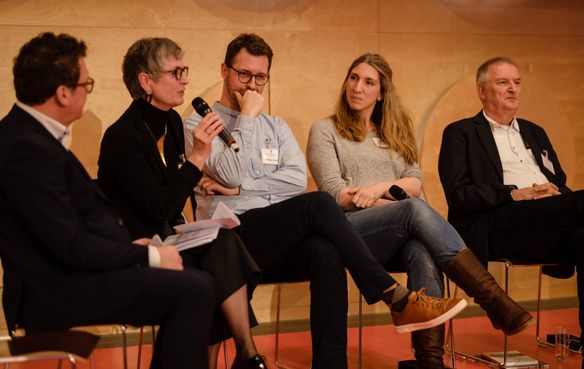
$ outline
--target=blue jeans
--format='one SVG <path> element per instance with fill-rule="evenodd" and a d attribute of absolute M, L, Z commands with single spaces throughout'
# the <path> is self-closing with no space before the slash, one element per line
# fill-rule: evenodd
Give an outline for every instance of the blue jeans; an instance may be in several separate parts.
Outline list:
<path fill-rule="evenodd" d="M 424 286 L 430 296 L 443 296 L 443 284 L 442 271 L 447 265 L 450 260 L 466 247 L 464 242 L 453 227 L 439 214 L 422 200 L 416 199 L 408 199 L 382 206 L 347 213 L 347 218 L 363 238 L 373 255 L 380 264 L 385 265 L 391 259 L 396 261 L 408 272 L 408 288 L 416 290 Z"/>

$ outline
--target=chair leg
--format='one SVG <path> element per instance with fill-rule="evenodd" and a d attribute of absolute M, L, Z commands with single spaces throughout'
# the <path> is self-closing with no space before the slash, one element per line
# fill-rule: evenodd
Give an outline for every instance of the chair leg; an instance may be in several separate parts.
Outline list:
<path fill-rule="evenodd" d="M 223 355 L 224 357 L 225 369 L 228 369 L 229 367 L 228 351 L 227 346 L 227 340 L 224 340 L 222 344 L 223 346 Z"/>
<path fill-rule="evenodd" d="M 281 284 L 277 284 L 277 306 L 276 315 L 275 338 L 275 364 L 277 368 L 284 369 L 291 369 L 279 361 L 279 346 L 280 324 L 281 301 Z"/>
<path fill-rule="evenodd" d="M 511 267 L 511 263 L 509 261 L 505 261 L 504 266 L 505 264 L 505 292 L 508 296 L 509 294 L 509 290 L 508 286 L 509 282 L 509 268 Z M 503 358 L 503 362 L 502 367 L 506 367 L 507 362 L 508 338 L 507 334 L 504 333 L 504 347 Z"/>
<path fill-rule="evenodd" d="M 143 336 L 144 328 L 145 327 L 141 326 L 139 331 L 138 340 L 138 345 L 137 364 L 137 369 L 140 369 L 141 365 L 142 350 L 143 340 Z"/>
<path fill-rule="evenodd" d="M 450 353 L 451 359 L 452 369 L 456 369 L 456 354 L 454 338 L 454 334 L 453 319 L 449 319 L 449 325 L 446 342 L 449 342 Z M 450 288 L 450 282 L 448 278 L 446 278 L 447 297 L 451 297 Z"/>
<path fill-rule="evenodd" d="M 275 329 L 275 363 L 278 368 L 279 366 L 279 332 L 280 314 L 281 292 L 281 286 L 278 284 L 276 288 L 277 290 L 276 320 Z"/>
<path fill-rule="evenodd" d="M 536 322 L 536 340 L 539 344 L 541 343 L 540 332 L 540 319 L 541 303 L 541 299 L 542 277 L 542 267 L 541 264 L 539 268 L 538 283 L 538 297 L 537 301 Z"/>
<path fill-rule="evenodd" d="M 447 348 L 450 349 L 451 354 L 454 358 L 458 357 L 459 358 L 468 362 L 485 364 L 488 366 L 493 366 L 492 362 L 485 360 L 478 356 L 469 354 L 455 350 L 454 345 L 454 340 L 453 336 L 454 334 L 453 329 L 452 320 L 450 320 L 449 328 L 447 334 L 446 342 L 451 342 Z M 455 285 L 454 293 L 453 294 L 453 298 L 456 298 L 458 293 L 458 286 Z M 455 368 L 456 362 L 455 358 L 452 361 L 453 365 L 453 368 Z M 450 298 L 449 286 L 448 284 L 448 295 Z"/>
<path fill-rule="evenodd" d="M 68 355 L 68 359 L 71 364 L 71 368 L 74 369 L 78 368 L 77 367 L 77 361 L 73 355 L 69 354 Z"/>
<path fill-rule="evenodd" d="M 539 335 L 540 327 L 541 298 L 542 278 L 542 265 L 539 265 L 538 282 L 538 298 L 537 302 L 536 323 L 536 340 L 540 346 L 554 346 L 544 341 L 543 341 Z M 512 266 L 513 268 L 513 263 L 508 260 L 503 260 L 505 270 L 504 277 L 504 290 L 507 295 L 509 295 L 509 271 Z M 507 362 L 508 346 L 508 335 L 504 334 L 503 355 L 503 363 L 499 366 L 503 368 L 506 367 Z"/>
<path fill-rule="evenodd" d="M 92 353 L 90 357 L 90 369 L 94 369 L 96 368 L 95 359 L 95 355 Z"/>
<path fill-rule="evenodd" d="M 359 326 L 358 331 L 358 369 L 362 369 L 362 352 L 363 330 L 363 321 L 362 302 L 363 298 L 362 294 L 359 294 L 359 305 L 358 314 L 359 312 L 358 322 Z"/>
<path fill-rule="evenodd" d="M 125 325 L 121 325 L 122 339 L 123 359 L 123 368 L 126 369 L 128 368 L 127 363 L 127 339 L 126 332 L 127 328 Z"/>

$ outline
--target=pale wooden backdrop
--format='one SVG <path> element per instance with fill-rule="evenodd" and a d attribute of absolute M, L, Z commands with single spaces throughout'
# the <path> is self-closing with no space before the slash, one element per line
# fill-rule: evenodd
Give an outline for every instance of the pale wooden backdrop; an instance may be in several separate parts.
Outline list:
<path fill-rule="evenodd" d="M 442 127 L 449 121 L 477 113 L 479 106 L 472 80 L 477 66 L 487 58 L 497 55 L 510 55 L 519 63 L 524 81 L 525 97 L 521 113 L 545 126 L 558 147 L 574 188 L 584 188 L 584 123 L 581 118 L 584 114 L 584 5 L 582 0 L 498 0 L 486 2 L 478 0 L 184 0 L 99 1 L 80 0 L 0 0 L 0 117 L 7 113 L 14 101 L 11 72 L 12 60 L 23 43 L 42 31 L 66 32 L 85 40 L 89 44 L 88 67 L 97 85 L 87 104 L 85 117 L 74 126 L 73 149 L 93 175 L 96 171 L 96 160 L 102 133 L 125 109 L 131 100 L 121 80 L 121 60 L 129 45 L 139 38 L 149 36 L 165 36 L 174 39 L 186 50 L 186 62 L 191 72 L 186 102 L 201 94 L 212 100 L 217 98 L 221 81 L 219 70 L 227 42 L 241 32 L 257 32 L 270 43 L 275 53 L 268 94 L 270 112 L 285 117 L 304 149 L 311 124 L 331 113 L 347 68 L 353 59 L 364 52 L 379 52 L 388 59 L 394 71 L 394 80 L 403 101 L 413 115 L 423 159 L 422 164 L 427 181 L 426 198 L 444 214 L 445 210 L 435 165 Z M 309 301 L 307 285 L 287 285 L 284 290 L 284 319 L 307 319 Z M 253 305 L 261 323 L 275 320 L 274 286 L 262 286 L 255 293 Z M 522 269 L 514 274 L 511 294 L 519 300 L 533 300 L 535 296 L 535 271 Z M 576 296 L 575 281 L 545 281 L 544 298 L 549 299 Z M 357 293 L 351 285 L 351 315 L 356 314 Z M 191 113 L 189 103 L 176 109 L 183 115 Z M 386 312 L 384 306 L 374 306 L 365 312 Z M 496 267 L 492 271 L 500 278 L 501 270 Z"/>

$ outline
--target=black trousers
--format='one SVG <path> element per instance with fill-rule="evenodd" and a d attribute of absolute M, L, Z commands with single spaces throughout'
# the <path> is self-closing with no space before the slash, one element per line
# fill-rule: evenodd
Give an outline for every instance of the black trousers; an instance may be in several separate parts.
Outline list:
<path fill-rule="evenodd" d="M 584 189 L 570 193 L 534 200 L 519 201 L 502 206 L 491 214 L 488 219 L 488 235 L 489 253 L 491 257 L 516 259 L 524 261 L 541 262 L 552 262 L 575 264 L 577 271 L 577 286 L 579 301 L 579 322 L 582 331 L 584 327 Z"/>
<path fill-rule="evenodd" d="M 209 244 L 182 251 L 183 262 L 185 266 L 202 270 L 209 274 L 215 280 L 216 294 L 219 302 L 215 313 L 209 339 L 210 344 L 218 343 L 232 336 L 220 308 L 222 302 L 243 286 L 247 284 L 248 299 L 250 300 L 260 277 L 260 270 L 238 235 L 231 230 L 221 229 L 216 239 Z M 248 306 L 250 327 L 256 326 L 257 322 L 250 303 Z"/>
<path fill-rule="evenodd" d="M 105 324 L 126 324 L 135 326 L 150 325 L 160 325 L 150 369 L 208 369 L 207 348 L 212 315 L 216 305 L 216 299 L 214 282 L 208 274 L 194 269 L 187 269 L 182 272 L 150 268 L 136 268 L 95 274 L 101 281 L 105 277 L 111 280 L 93 301 L 83 301 L 77 297 L 83 296 L 84 291 L 70 291 L 71 298 L 67 303 L 68 311 L 52 311 L 50 320 L 45 314 L 31 313 L 32 309 L 38 312 L 38 307 L 27 307 L 26 299 L 23 308 L 23 325 L 28 332 L 33 332 L 67 329 L 74 326 Z M 87 306 L 93 306 L 91 312 Z M 86 280 L 93 276 L 85 276 Z"/>
<path fill-rule="evenodd" d="M 356 284 L 368 303 L 374 303 L 380 300 L 381 293 L 396 282 L 373 257 L 362 239 L 348 221 L 330 194 L 319 192 L 304 194 L 264 208 L 252 209 L 240 215 L 241 226 L 236 229 L 255 261 L 266 275 L 289 276 L 291 280 L 309 278 L 311 283 L 311 327 L 313 346 L 313 368 L 346 368 L 346 330 L 347 296 L 344 266 L 348 268 Z"/>

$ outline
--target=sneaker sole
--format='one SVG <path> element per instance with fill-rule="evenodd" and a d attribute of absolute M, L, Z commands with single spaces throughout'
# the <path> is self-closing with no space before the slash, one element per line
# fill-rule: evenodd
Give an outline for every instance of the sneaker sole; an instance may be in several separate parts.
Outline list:
<path fill-rule="evenodd" d="M 407 333 L 419 330 L 431 328 L 438 326 L 453 318 L 464 309 L 467 305 L 466 300 L 462 299 L 462 300 L 445 313 L 429 321 L 427 321 L 399 326 L 394 326 L 396 332 L 400 334 Z"/>

